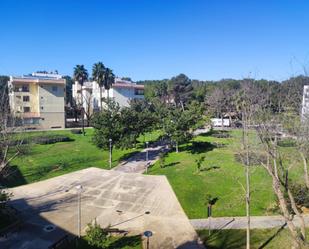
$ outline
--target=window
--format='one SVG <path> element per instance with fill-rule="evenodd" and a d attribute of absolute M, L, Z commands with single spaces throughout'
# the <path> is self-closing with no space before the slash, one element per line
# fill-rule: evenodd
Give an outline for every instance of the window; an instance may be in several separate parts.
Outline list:
<path fill-rule="evenodd" d="M 17 99 L 21 99 L 21 96 L 17 95 L 19 96 L 16 96 Z"/>
<path fill-rule="evenodd" d="M 30 112 L 30 107 L 23 107 L 24 114 L 25 113 Z"/>
<path fill-rule="evenodd" d="M 23 96 L 23 102 L 29 102 L 30 100 L 30 96 Z"/>
<path fill-rule="evenodd" d="M 142 89 L 135 89 L 135 95 L 144 95 L 144 90 Z"/>
<path fill-rule="evenodd" d="M 57 92 L 58 88 L 57 86 L 52 86 L 52 90 L 53 92 Z"/>
<path fill-rule="evenodd" d="M 22 92 L 29 92 L 29 85 L 23 85 L 22 88 Z"/>

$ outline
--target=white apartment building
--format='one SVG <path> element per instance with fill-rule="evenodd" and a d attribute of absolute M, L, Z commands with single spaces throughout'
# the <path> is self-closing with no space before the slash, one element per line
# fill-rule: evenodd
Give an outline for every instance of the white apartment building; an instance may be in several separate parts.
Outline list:
<path fill-rule="evenodd" d="M 61 128 L 65 128 L 65 86 L 66 82 L 61 75 L 54 73 L 34 73 L 29 75 L 25 75 L 20 77 L 10 76 L 10 79 L 8 83 L 9 89 L 9 99 L 10 109 L 14 116 L 20 118 L 24 127 L 31 129 L 42 129 Z"/>
<path fill-rule="evenodd" d="M 135 99 L 144 99 L 144 85 L 139 85 L 135 83 L 130 81 L 122 80 L 116 77 L 115 82 L 109 90 L 109 97 L 113 99 L 122 107 L 129 106 L 130 100 Z M 72 87 L 72 94 L 77 104 L 82 104 L 85 110 L 96 111 L 100 110 L 100 88 L 98 84 L 94 81 L 90 82 L 85 82 L 82 87 L 77 81 Z M 107 91 L 103 86 L 102 91 L 102 98 L 105 99 L 107 98 Z"/>

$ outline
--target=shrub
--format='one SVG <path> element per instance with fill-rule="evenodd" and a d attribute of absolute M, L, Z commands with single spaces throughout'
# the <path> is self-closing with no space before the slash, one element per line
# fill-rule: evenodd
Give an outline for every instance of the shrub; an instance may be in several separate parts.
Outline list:
<path fill-rule="evenodd" d="M 53 134 L 49 134 L 51 135 L 46 135 L 34 136 L 26 138 L 22 141 L 23 146 L 24 145 L 33 143 L 36 144 L 51 144 L 59 142 L 66 142 L 73 141 L 75 140 L 65 135 Z M 13 146 L 17 145 L 21 143 L 21 140 L 13 140 L 10 145 Z"/>
<path fill-rule="evenodd" d="M 309 192 L 305 185 L 297 184 L 292 184 L 290 187 L 290 189 L 294 197 L 295 201 L 298 206 L 300 206 L 304 207 L 309 208 Z"/>
<path fill-rule="evenodd" d="M 71 132 L 73 134 L 82 134 L 82 130 L 80 129 L 72 129 Z"/>
<path fill-rule="evenodd" d="M 296 145 L 296 141 L 292 139 L 283 139 L 279 141 L 278 142 L 278 146 L 283 147 L 295 147 Z"/>
<path fill-rule="evenodd" d="M 100 225 L 96 223 L 96 221 L 95 220 L 94 224 L 88 224 L 88 229 L 87 227 L 86 234 L 85 239 L 86 239 L 89 245 L 98 247 L 99 248 L 105 248 L 109 245 L 108 234 L 107 230 L 102 228 L 101 227 Z"/>

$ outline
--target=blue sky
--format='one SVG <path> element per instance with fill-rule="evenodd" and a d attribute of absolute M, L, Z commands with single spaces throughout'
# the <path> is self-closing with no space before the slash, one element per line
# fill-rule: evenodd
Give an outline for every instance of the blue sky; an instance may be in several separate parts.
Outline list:
<path fill-rule="evenodd" d="M 215 80 L 223 78 L 234 78 L 251 77 L 281 80 L 303 72 L 302 67 L 309 66 L 309 1 L 305 0 L 189 0 L 154 0 L 150 1 L 144 0 L 87 0 L 29 0 L 25 1 L 7 0 L 0 0 L 0 74 L 19 75 L 39 70 L 57 70 L 62 74 L 71 75 L 75 64 L 84 64 L 90 72 L 94 62 L 101 61 L 107 66 L 113 69 L 117 76 L 130 76 L 135 80 L 168 78 L 180 73 L 185 73 L 191 78 L 206 80 Z"/>

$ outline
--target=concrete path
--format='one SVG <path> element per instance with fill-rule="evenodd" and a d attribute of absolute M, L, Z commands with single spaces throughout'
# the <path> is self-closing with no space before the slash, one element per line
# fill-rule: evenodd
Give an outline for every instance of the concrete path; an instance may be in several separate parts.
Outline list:
<path fill-rule="evenodd" d="M 208 229 L 210 225 L 211 229 L 245 229 L 247 224 L 246 217 L 217 217 L 219 218 L 203 219 L 191 219 L 190 221 L 195 229 Z M 251 216 L 251 229 L 258 228 L 256 229 L 279 227 L 284 226 L 285 222 L 282 216 Z M 309 226 L 309 215 L 304 215 L 306 226 Z M 294 219 L 294 222 L 298 227 L 300 224 L 299 220 L 296 216 Z"/>
<path fill-rule="evenodd" d="M 157 143 L 147 149 L 142 150 L 141 152 L 137 153 L 133 156 L 112 169 L 112 170 L 117 171 L 128 173 L 144 173 L 146 170 L 146 168 L 155 163 L 159 158 L 159 153 L 162 152 L 167 152 L 169 149 L 165 143 Z M 146 154 L 148 150 L 148 163 L 146 159 L 147 155 Z"/>
<path fill-rule="evenodd" d="M 159 158 L 159 153 L 162 152 L 166 152 L 170 150 L 167 145 L 168 143 L 165 141 L 159 141 L 154 143 L 147 149 L 145 149 L 138 153 L 133 156 L 112 169 L 112 170 L 117 171 L 129 173 L 144 173 L 149 166 L 154 164 Z M 198 129 L 193 132 L 193 135 L 196 136 L 201 134 L 206 133 L 210 130 L 208 129 L 202 128 L 204 129 Z M 146 159 L 146 154 L 148 150 L 148 162 Z"/>

